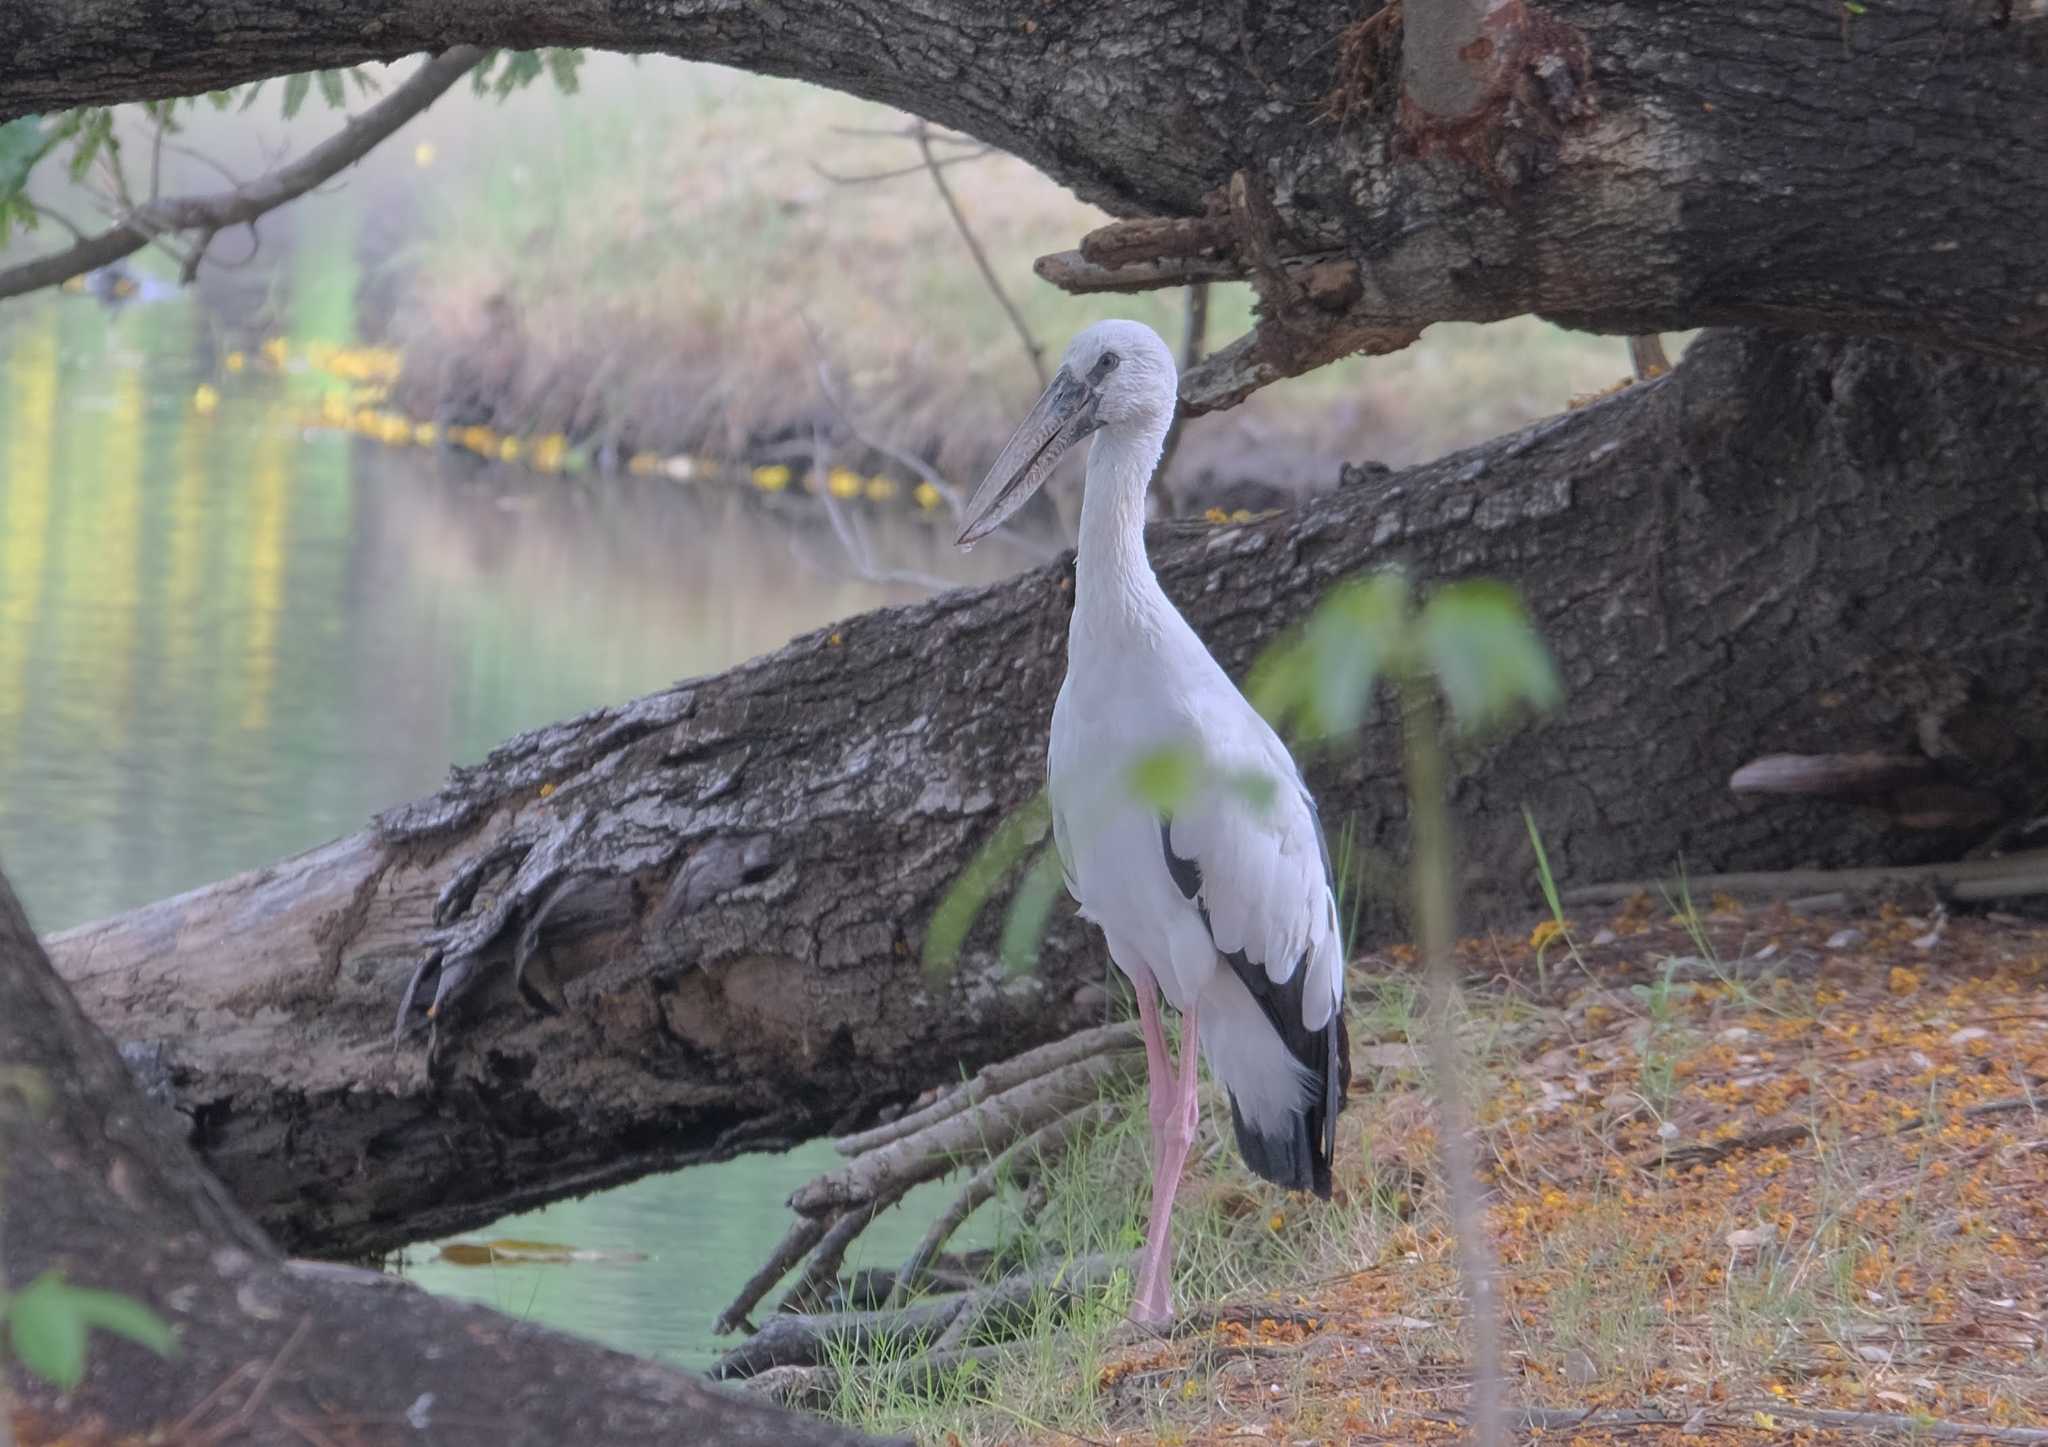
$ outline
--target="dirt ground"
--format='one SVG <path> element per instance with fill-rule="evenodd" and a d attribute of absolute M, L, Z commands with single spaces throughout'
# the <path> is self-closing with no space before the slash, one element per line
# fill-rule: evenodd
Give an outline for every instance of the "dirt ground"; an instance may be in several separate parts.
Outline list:
<path fill-rule="evenodd" d="M 1525 1442 L 1662 1444 L 1965 1440 L 2048 1443 L 2048 925 L 2001 914 L 1957 919 L 1896 909 L 1810 916 L 1722 899 L 1674 914 L 1670 902 L 1640 895 L 1624 906 L 1462 946 L 1492 1231 L 1501 1256 L 1505 1374 Z M 1288 1298 L 1223 1307 L 1202 1330 L 1113 1353 L 1098 1379 L 1118 1444 L 1412 1442 L 1454 1438 L 1466 1390 L 1457 1325 L 1462 1302 L 1440 1194 L 1427 1086 L 1404 1029 L 1413 961 L 1399 948 L 1354 965 L 1353 992 L 1371 1029 L 1357 1033 L 1341 1189 L 1372 1194 L 1356 1257 L 1372 1264 Z M 1305 1197 L 1267 1222 L 1275 1232 L 1317 1206 Z"/>

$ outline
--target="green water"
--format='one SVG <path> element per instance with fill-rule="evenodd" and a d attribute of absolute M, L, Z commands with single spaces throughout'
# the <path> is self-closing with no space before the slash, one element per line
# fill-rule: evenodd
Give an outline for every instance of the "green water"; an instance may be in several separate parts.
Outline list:
<path fill-rule="evenodd" d="M 451 762 L 473 761 L 507 735 L 763 653 L 795 633 L 915 592 L 853 580 L 831 531 L 801 503 L 637 479 L 552 479 L 434 449 L 393 449 L 305 425 L 329 380 L 222 367 L 234 330 L 187 298 L 111 314 L 86 298 L 50 297 L 0 306 L 0 861 L 40 928 L 51 932 L 252 868 L 361 827 L 374 811 L 434 789 Z M 784 1158 L 755 1157 L 653 1179 L 474 1232 L 647 1256 L 645 1262 L 461 1269 L 416 1248 L 406 1268 L 420 1282 L 644 1353 L 703 1362 L 711 1319 L 784 1231 L 787 1192 L 832 1159 L 822 1143 Z M 999 572 L 1001 558 L 959 559 L 935 527 L 909 517 L 870 520 L 887 566 L 968 579 Z M 292 342 L 349 340 L 351 270 L 331 257 L 280 312 Z M 848 1265 L 899 1261 L 933 1207 L 911 1202 Z M 194 403 L 202 382 L 219 394 L 210 414 Z"/>

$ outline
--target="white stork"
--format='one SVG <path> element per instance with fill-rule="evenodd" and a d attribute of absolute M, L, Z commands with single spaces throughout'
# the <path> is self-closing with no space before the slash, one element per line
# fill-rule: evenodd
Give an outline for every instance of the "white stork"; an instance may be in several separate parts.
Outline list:
<path fill-rule="evenodd" d="M 1172 1202 L 1197 1128 L 1196 1040 L 1230 1097 L 1237 1142 L 1248 1167 L 1276 1184 L 1329 1197 L 1336 1119 L 1348 1081 L 1348 1044 L 1343 1019 L 1343 951 L 1328 860 L 1315 807 L 1285 746 L 1225 674 L 1161 589 L 1144 551 L 1145 495 L 1177 403 L 1177 371 L 1169 348 L 1144 324 L 1110 320 L 1087 328 L 1070 344 L 1059 370 L 967 506 L 962 546 L 991 533 L 1041 486 L 1070 445 L 1090 435 L 1066 676 L 1054 709 L 1047 767 L 1054 836 L 1071 896 L 1104 933 L 1112 959 L 1134 985 L 1146 1047 L 1154 1174 L 1151 1214 L 1132 1314 L 1143 1322 L 1170 1319 Z M 1138 764 L 1169 749 L 1200 758 L 1196 786 L 1165 817 L 1132 784 Z M 1177 1067 L 1164 1040 L 1155 991 L 1183 1015 L 1182 1053 Z"/>

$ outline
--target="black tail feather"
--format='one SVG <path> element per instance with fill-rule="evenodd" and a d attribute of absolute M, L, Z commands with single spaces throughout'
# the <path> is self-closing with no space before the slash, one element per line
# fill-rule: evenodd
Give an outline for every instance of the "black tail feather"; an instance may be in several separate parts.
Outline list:
<path fill-rule="evenodd" d="M 1234 1093 L 1230 1099 L 1234 1132 L 1244 1162 L 1256 1174 L 1286 1189 L 1309 1191 L 1326 1201 L 1331 1195 L 1336 1119 L 1341 1110 L 1350 1079 L 1349 1042 L 1341 1007 L 1318 1037 L 1322 1059 L 1309 1065 L 1322 1087 L 1318 1097 L 1292 1116 L 1274 1133 L 1253 1131 L 1243 1120 Z"/>

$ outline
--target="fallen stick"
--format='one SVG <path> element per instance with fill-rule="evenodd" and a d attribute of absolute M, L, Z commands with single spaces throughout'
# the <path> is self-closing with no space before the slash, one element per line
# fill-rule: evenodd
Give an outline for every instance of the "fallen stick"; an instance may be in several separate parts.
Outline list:
<path fill-rule="evenodd" d="M 1010 1146 L 974 1176 L 928 1230 L 897 1273 L 888 1303 L 899 1307 L 916 1292 L 932 1259 L 956 1230 L 1007 1181 L 1026 1185 L 1040 1172 L 1061 1157 L 1076 1136 L 1108 1123 L 1115 1109 L 1109 1102 L 1099 1101 L 1060 1118 Z"/>
<path fill-rule="evenodd" d="M 797 1189 L 788 1204 L 801 1215 L 816 1215 L 868 1202 L 899 1184 L 912 1185 L 941 1176 L 974 1154 L 1005 1147 L 1010 1141 L 1081 1105 L 1094 1101 L 1113 1080 L 1129 1071 L 1136 1049 L 1086 1056 L 1061 1069 L 1029 1079 L 922 1130 L 859 1156 L 841 1169 L 819 1177 Z"/>
<path fill-rule="evenodd" d="M 1139 1040 L 1134 1024 L 1125 1023 L 1082 1031 L 986 1067 L 961 1086 L 952 1089 L 927 1106 L 892 1121 L 836 1140 L 833 1144 L 840 1154 L 853 1158 L 903 1138 L 959 1113 L 982 1100 L 1095 1054 L 1135 1047 Z"/>
<path fill-rule="evenodd" d="M 1841 870 L 1800 870 L 1715 874 L 1689 877 L 1687 884 L 1693 891 L 1713 891 L 1768 900 L 1840 892 L 1867 893 L 1897 885 L 1929 884 L 1962 901 L 2048 894 L 2048 850 L 2035 850 L 1998 858 L 1912 866 L 1894 866 Z M 1639 880 L 1589 884 L 1562 891 L 1564 904 L 1620 903 L 1638 894 L 1651 894 L 1671 883 L 1665 880 Z"/>

